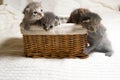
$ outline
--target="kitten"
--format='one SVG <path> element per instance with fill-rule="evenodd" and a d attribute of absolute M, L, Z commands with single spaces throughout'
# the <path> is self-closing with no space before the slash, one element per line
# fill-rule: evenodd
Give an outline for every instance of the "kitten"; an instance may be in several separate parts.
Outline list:
<path fill-rule="evenodd" d="M 73 23 L 80 24 L 85 28 L 88 30 L 88 36 L 87 38 L 89 45 L 87 48 L 85 48 L 83 52 L 86 54 L 88 54 L 95 51 L 98 52 L 104 52 L 106 56 L 112 56 L 113 52 L 110 42 L 107 37 L 106 33 L 106 29 L 101 23 L 101 17 L 97 14 L 90 11 L 89 10 L 80 8 L 81 9 L 76 9 L 74 13 L 74 11 L 72 12 L 70 17 L 68 21 L 68 23 Z"/>
<path fill-rule="evenodd" d="M 27 31 L 28 30 L 30 29 L 30 25 L 37 23 L 35 22 L 43 18 L 44 16 L 43 10 L 40 2 L 32 2 L 30 3 L 29 3 L 26 7 L 23 12 L 24 16 L 24 18 L 22 22 L 23 25 L 24 23 L 24 27 Z"/>
<path fill-rule="evenodd" d="M 59 25 L 60 24 L 59 19 L 54 13 L 50 12 L 43 12 L 43 10 L 40 2 L 31 2 L 31 3 L 27 5 L 23 12 L 25 16 L 24 17 L 23 22 L 22 20 L 22 24 L 24 24 L 24 28 L 27 30 L 29 30 L 31 25 L 38 25 L 42 27 L 43 27 L 43 29 L 47 31 L 54 27 L 55 26 Z"/>
<path fill-rule="evenodd" d="M 81 9 L 76 9 L 71 13 L 69 18 L 68 19 L 67 23 L 74 23 L 78 24 L 80 20 L 78 19 L 81 19 L 82 16 L 86 14 L 84 13 L 88 13 L 91 12 L 87 9 L 79 8 Z"/>
<path fill-rule="evenodd" d="M 55 26 L 60 25 L 59 17 L 54 14 L 55 13 L 49 12 L 45 12 L 44 15 L 44 17 L 37 22 L 41 25 L 39 26 L 43 26 L 44 30 L 48 31 L 49 30 L 53 28 Z"/>

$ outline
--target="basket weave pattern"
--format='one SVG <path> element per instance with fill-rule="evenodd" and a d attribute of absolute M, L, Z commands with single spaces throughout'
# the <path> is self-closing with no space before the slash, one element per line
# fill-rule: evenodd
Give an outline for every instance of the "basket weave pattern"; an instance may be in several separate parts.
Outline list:
<path fill-rule="evenodd" d="M 24 54 L 25 52 L 26 56 L 33 57 L 37 57 L 52 58 L 69 58 L 82 57 L 87 56 L 83 53 L 83 49 L 87 46 L 87 35 L 85 34 L 76 34 L 74 35 L 23 35 L 24 45 Z"/>

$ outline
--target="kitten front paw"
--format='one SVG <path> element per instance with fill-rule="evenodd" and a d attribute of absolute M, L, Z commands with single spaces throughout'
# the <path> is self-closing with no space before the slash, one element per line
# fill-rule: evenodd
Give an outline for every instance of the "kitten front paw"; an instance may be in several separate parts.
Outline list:
<path fill-rule="evenodd" d="M 83 51 L 84 54 L 88 55 L 90 53 L 90 49 L 89 48 L 85 48 Z"/>
<path fill-rule="evenodd" d="M 113 53 L 113 51 L 108 51 L 110 52 L 106 52 L 105 55 L 106 56 L 111 57 Z"/>
<path fill-rule="evenodd" d="M 29 30 L 31 28 L 29 26 L 25 26 L 24 28 L 25 30 Z"/>
<path fill-rule="evenodd" d="M 26 30 L 29 30 L 30 29 L 30 25 L 26 23 L 24 26 L 25 31 Z"/>

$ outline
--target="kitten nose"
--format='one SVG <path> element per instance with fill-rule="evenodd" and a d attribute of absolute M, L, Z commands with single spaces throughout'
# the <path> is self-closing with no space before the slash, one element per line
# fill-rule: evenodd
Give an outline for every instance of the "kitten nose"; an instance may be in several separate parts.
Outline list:
<path fill-rule="evenodd" d="M 42 16 L 41 12 L 40 14 L 39 12 L 38 15 Z"/>

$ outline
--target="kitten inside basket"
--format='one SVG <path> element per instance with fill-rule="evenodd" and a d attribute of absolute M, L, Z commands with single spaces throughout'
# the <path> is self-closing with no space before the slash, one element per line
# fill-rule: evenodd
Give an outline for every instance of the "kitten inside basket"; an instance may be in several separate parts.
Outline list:
<path fill-rule="evenodd" d="M 44 10 L 42 8 L 41 3 L 37 2 L 33 2 L 29 4 L 28 4 L 24 10 L 24 15 L 25 15 L 23 20 L 21 24 L 24 28 L 26 30 L 20 30 L 24 32 L 22 33 L 32 34 L 37 35 L 35 34 L 39 33 L 43 35 L 51 35 L 68 34 L 86 34 L 87 32 L 87 40 L 89 44 L 89 46 L 82 51 L 88 55 L 88 54 L 94 51 L 100 52 L 104 52 L 106 56 L 112 56 L 112 52 L 113 53 L 111 45 L 107 37 L 106 36 L 106 29 L 101 23 L 101 17 L 97 14 L 92 12 L 87 9 L 82 9 L 82 8 L 74 10 L 71 14 L 69 18 L 65 18 L 66 22 L 67 20 L 67 24 L 59 24 L 63 21 L 60 20 L 65 20 L 61 18 L 60 18 L 53 13 L 51 12 L 44 12 Z M 33 30 L 32 33 L 26 32 L 32 29 Z M 42 29 L 37 29 L 40 28 Z M 35 28 L 36 27 L 38 28 Z M 83 29 L 84 28 L 86 29 Z"/>
<path fill-rule="evenodd" d="M 21 24 L 23 26 L 24 26 L 25 31 L 26 30 L 30 30 L 30 29 L 32 25 L 36 25 L 43 28 L 45 31 L 48 31 L 54 27 L 60 25 L 60 21 L 61 22 L 60 20 L 64 20 L 67 22 L 67 18 L 61 18 L 55 15 L 54 13 L 50 12 L 44 12 L 44 11 L 42 7 L 40 2 L 32 2 L 28 4 L 25 8 L 23 12 L 24 16 L 23 20 Z"/>
<path fill-rule="evenodd" d="M 82 29 L 82 26 L 79 25 L 79 28 L 76 24 L 76 27 L 75 24 L 71 23 L 67 23 L 66 25 L 66 23 L 68 20 L 68 18 L 64 17 L 60 17 L 56 16 L 53 12 L 44 12 L 43 8 L 42 7 L 40 2 L 32 2 L 28 4 L 25 8 L 23 12 L 24 16 L 22 23 L 21 22 L 22 30 L 24 27 L 24 30 L 21 31 L 25 31 L 26 29 L 26 32 L 33 30 L 34 32 L 34 33 L 38 31 L 38 32 L 40 31 L 45 32 L 42 34 L 47 34 L 45 33 L 51 34 L 55 33 L 60 34 L 58 33 L 62 34 L 60 33 L 65 34 L 70 33 L 72 30 L 72 32 L 76 32 L 76 33 L 81 31 L 81 34 L 83 31 L 83 34 L 85 30 Z"/>
<path fill-rule="evenodd" d="M 82 58 L 86 58 L 89 56 L 83 53 L 83 49 L 87 46 L 87 42 L 86 38 L 87 30 L 82 28 L 82 26 L 81 25 L 77 25 L 73 23 L 72 23 L 62 24 L 64 23 L 68 21 L 66 20 L 69 18 L 65 18 L 57 17 L 54 13 L 50 12 L 44 12 L 44 10 L 42 8 L 41 3 L 35 2 L 31 2 L 33 3 L 28 4 L 24 10 L 24 15 L 25 15 L 23 20 L 20 26 L 21 26 L 21 31 L 23 35 L 24 45 L 24 52 L 26 56 L 36 57 L 47 57 L 52 58 L 50 57 L 58 58 L 62 58 L 66 57 L 71 58 L 77 57 Z"/>

